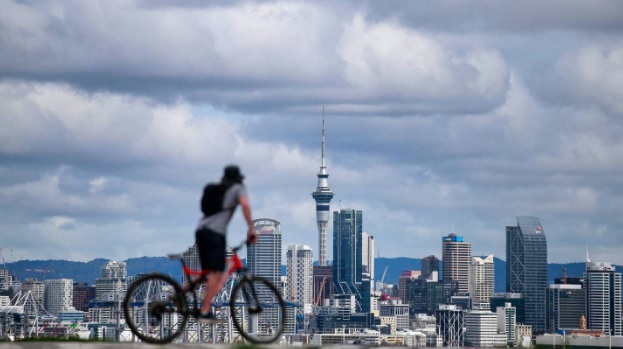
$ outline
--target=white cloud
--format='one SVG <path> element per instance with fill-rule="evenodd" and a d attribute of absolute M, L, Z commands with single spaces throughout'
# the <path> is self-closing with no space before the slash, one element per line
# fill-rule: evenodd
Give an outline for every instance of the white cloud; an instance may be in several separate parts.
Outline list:
<path fill-rule="evenodd" d="M 147 164 L 164 161 L 172 163 L 190 163 L 201 165 L 212 162 L 221 163 L 235 153 L 239 143 L 235 135 L 237 124 L 218 118 L 193 118 L 188 105 L 180 104 L 168 106 L 155 105 L 144 99 L 108 93 L 88 94 L 66 85 L 29 83 L 14 84 L 7 82 L 0 84 L 0 110 L 8 127 L 1 130 L 4 141 L 0 146 L 0 153 L 8 154 L 33 153 L 61 158 L 84 157 L 89 161 L 105 163 L 128 163 L 139 161 Z"/>
<path fill-rule="evenodd" d="M 499 104 L 503 99 L 508 85 L 508 69 L 499 52 L 491 49 L 471 51 L 464 55 L 444 46 L 431 35 L 406 29 L 393 22 L 369 23 L 361 16 L 356 16 L 346 28 L 340 44 L 339 54 L 346 64 L 344 73 L 346 81 L 363 91 L 365 98 L 376 99 L 402 100 L 415 104 L 422 103 L 421 107 L 414 110 L 425 110 L 433 105 L 438 108 L 450 101 L 473 103 L 485 103 L 489 106 Z"/>
<path fill-rule="evenodd" d="M 590 109 L 599 108 L 617 118 L 623 111 L 623 93 L 619 87 L 623 82 L 623 51 L 621 38 L 609 38 L 605 40 L 598 40 L 587 42 L 582 42 L 573 51 L 565 52 L 550 66 L 550 70 L 541 72 L 540 76 L 533 78 L 533 84 L 540 97 L 551 103 L 558 105 L 573 106 Z"/>

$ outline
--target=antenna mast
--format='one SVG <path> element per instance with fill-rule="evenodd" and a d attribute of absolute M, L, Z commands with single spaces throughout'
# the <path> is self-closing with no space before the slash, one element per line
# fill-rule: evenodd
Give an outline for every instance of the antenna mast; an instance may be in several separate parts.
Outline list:
<path fill-rule="evenodd" d="M 321 165 L 323 169 L 324 168 L 326 167 L 325 156 L 325 126 L 324 109 L 324 105 L 322 108 L 322 152 L 322 161 Z"/>

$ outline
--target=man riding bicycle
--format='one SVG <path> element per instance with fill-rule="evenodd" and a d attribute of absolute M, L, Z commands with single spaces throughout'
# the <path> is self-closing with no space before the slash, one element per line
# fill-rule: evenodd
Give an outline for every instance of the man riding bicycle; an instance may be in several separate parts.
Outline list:
<path fill-rule="evenodd" d="M 226 239 L 228 225 L 238 204 L 242 207 L 242 212 L 248 227 L 247 243 L 254 244 L 257 238 L 252 221 L 252 215 L 246 189 L 243 183 L 244 177 L 241 173 L 239 167 L 235 165 L 230 165 L 224 168 L 224 174 L 219 184 L 208 184 L 204 190 L 202 201 L 202 209 L 204 215 L 199 222 L 195 234 L 196 241 L 202 269 L 210 271 L 206 282 L 204 299 L 203 300 L 199 319 L 208 321 L 216 319 L 212 310 L 212 301 L 218 292 L 217 288 L 220 283 L 225 268 L 226 250 L 227 246 Z M 221 194 L 216 212 L 207 211 L 204 203 Z"/>

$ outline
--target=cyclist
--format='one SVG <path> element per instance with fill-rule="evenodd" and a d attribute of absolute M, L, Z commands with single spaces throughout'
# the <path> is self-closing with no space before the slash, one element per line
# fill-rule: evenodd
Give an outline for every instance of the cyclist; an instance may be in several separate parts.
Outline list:
<path fill-rule="evenodd" d="M 199 318 L 201 320 L 208 321 L 216 319 L 212 310 L 212 301 L 218 292 L 217 288 L 221 280 L 225 266 L 227 244 L 226 243 L 227 228 L 234 211 L 239 204 L 242 208 L 242 212 L 248 227 L 247 243 L 254 244 L 257 238 L 252 221 L 252 215 L 246 189 L 243 183 L 244 177 L 241 173 L 239 167 L 235 165 L 229 165 L 224 168 L 224 173 L 220 183 L 225 189 L 222 199 L 222 209 L 216 213 L 208 215 L 200 219 L 195 234 L 202 270 L 210 270 L 206 283 L 204 297 Z"/>

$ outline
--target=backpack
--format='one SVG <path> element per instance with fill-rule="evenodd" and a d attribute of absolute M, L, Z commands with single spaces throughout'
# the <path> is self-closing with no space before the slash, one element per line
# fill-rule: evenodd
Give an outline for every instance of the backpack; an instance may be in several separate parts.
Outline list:
<path fill-rule="evenodd" d="M 210 183 L 205 186 L 203 194 L 201 201 L 201 209 L 205 216 L 210 216 L 224 210 L 223 203 L 225 193 L 231 186 L 231 184 L 217 183 Z"/>

